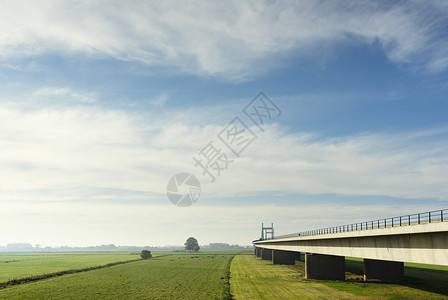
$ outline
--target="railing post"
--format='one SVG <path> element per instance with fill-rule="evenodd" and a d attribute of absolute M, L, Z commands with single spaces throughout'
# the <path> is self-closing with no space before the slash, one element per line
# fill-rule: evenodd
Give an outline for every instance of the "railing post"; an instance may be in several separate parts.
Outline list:
<path fill-rule="evenodd" d="M 408 215 L 408 225 L 411 225 L 411 215 Z"/>
<path fill-rule="evenodd" d="M 418 215 L 418 224 L 420 224 L 420 212 Z"/>
<path fill-rule="evenodd" d="M 394 218 L 391 218 L 391 226 L 394 227 Z"/>
<path fill-rule="evenodd" d="M 388 227 L 387 226 L 387 223 L 385 222 L 387 222 L 385 218 L 384 220 L 384 228 Z"/>
<path fill-rule="evenodd" d="M 443 210 L 441 210 L 441 222 L 443 222 Z"/>
<path fill-rule="evenodd" d="M 431 222 L 431 212 L 429 212 L 428 215 L 428 220 L 430 224 Z"/>
<path fill-rule="evenodd" d="M 400 228 L 402 225 L 402 217 L 400 215 Z"/>
<path fill-rule="evenodd" d="M 378 220 L 378 225 L 377 227 L 379 230 L 380 226 L 380 220 Z"/>

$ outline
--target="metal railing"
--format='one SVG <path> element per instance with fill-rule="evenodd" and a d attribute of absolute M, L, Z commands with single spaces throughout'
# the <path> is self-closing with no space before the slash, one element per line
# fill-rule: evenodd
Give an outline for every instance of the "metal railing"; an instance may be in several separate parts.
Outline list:
<path fill-rule="evenodd" d="M 306 236 L 328 234 L 346 232 L 365 230 L 387 228 L 431 223 L 448 221 L 448 209 L 439 210 L 414 214 L 375 220 L 356 223 L 313 230 L 278 236 L 274 239 L 300 236 Z"/>

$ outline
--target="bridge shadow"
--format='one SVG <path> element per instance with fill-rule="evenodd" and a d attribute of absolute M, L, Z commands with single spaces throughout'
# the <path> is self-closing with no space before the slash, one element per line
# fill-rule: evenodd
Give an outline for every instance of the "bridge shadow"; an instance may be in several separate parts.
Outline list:
<path fill-rule="evenodd" d="M 407 264 L 405 262 L 405 279 L 397 284 L 446 296 L 448 296 L 448 268 L 444 267 L 427 265 Z M 363 261 L 355 259 L 346 259 L 346 281 L 351 282 L 360 282 L 363 278 Z M 375 281 L 370 282 L 375 284 Z"/>

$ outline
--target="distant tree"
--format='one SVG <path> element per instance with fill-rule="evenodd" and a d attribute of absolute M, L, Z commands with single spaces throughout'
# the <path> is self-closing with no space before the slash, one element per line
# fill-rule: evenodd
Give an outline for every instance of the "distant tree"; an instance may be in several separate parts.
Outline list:
<path fill-rule="evenodd" d="M 199 245 L 197 240 L 193 237 L 189 237 L 185 243 L 185 250 L 191 251 L 195 251 L 195 252 L 199 251 Z M 196 249 L 198 250 L 195 250 Z"/>
<path fill-rule="evenodd" d="M 151 251 L 146 250 L 142 250 L 141 254 L 140 254 L 142 259 L 147 259 L 152 258 L 152 256 Z"/>

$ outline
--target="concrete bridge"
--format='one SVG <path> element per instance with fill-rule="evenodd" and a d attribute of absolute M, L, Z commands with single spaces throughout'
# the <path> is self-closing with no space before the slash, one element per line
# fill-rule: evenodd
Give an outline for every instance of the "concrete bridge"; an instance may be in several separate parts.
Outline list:
<path fill-rule="evenodd" d="M 305 277 L 312 279 L 345 280 L 345 257 L 364 258 L 364 280 L 377 279 L 383 281 L 398 281 L 404 278 L 404 262 L 440 265 L 448 266 L 448 210 L 440 210 L 431 212 L 397 217 L 327 228 L 266 239 L 254 240 L 255 254 L 263 259 L 270 260 L 275 264 L 294 264 L 299 252 L 305 253 Z"/>

